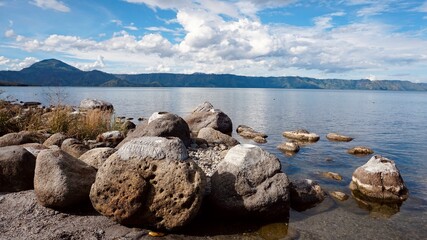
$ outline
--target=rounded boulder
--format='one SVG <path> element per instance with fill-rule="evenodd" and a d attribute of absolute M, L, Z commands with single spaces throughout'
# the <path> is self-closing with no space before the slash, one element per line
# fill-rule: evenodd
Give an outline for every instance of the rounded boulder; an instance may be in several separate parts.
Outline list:
<path fill-rule="evenodd" d="M 0 192 L 11 192 L 27 190 L 33 188 L 33 184 L 34 172 L 36 161 L 36 157 L 24 148 L 21 146 L 9 146 L 5 147 L 0 147 Z"/>

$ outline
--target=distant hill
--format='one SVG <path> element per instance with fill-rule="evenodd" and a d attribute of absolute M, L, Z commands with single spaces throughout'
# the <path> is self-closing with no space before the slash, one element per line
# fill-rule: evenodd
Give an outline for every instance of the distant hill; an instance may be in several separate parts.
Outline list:
<path fill-rule="evenodd" d="M 371 81 L 366 79 L 358 80 L 326 79 L 318 79 L 312 78 L 291 76 L 283 77 L 251 77 L 228 74 L 205 74 L 201 73 L 189 74 L 156 73 L 146 74 L 111 74 L 96 70 L 90 71 L 82 71 L 65 63 L 55 59 L 48 59 L 36 63 L 31 66 L 20 71 L 0 71 L 0 85 L 20 85 L 43 86 L 88 86 L 111 87 L 213 87 L 236 88 L 287 88 L 310 89 L 346 89 L 369 90 L 419 91 L 427 91 L 427 83 L 414 83 L 407 81 L 393 80 Z"/>

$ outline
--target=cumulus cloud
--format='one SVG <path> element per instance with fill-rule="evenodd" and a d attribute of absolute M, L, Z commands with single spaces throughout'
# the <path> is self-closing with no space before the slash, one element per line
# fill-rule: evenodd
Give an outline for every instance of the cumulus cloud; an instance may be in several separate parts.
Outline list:
<path fill-rule="evenodd" d="M 50 9 L 62 12 L 70 12 L 70 8 L 63 3 L 59 1 L 55 0 L 34 0 L 29 2 L 32 4 L 34 4 L 34 5 L 44 9 Z"/>
<path fill-rule="evenodd" d="M 9 29 L 5 31 L 4 36 L 8 38 L 15 36 L 15 33 L 13 29 Z"/>
<path fill-rule="evenodd" d="M 102 56 L 98 56 L 97 60 L 95 62 L 91 63 L 86 63 L 82 64 L 80 63 L 75 64 L 75 68 L 76 67 L 84 71 L 89 71 L 97 69 L 101 69 L 105 67 L 106 66 L 104 61 L 104 57 Z"/>
<path fill-rule="evenodd" d="M 31 57 L 27 57 L 21 60 L 22 59 L 11 59 L 4 56 L 0 56 L 0 66 L 5 69 L 8 70 L 20 70 L 24 68 L 28 67 L 33 64 L 39 61 L 37 58 Z"/>

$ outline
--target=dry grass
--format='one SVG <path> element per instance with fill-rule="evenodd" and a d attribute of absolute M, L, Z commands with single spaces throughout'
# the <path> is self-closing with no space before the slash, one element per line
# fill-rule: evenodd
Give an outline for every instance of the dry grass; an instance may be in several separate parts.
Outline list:
<path fill-rule="evenodd" d="M 95 139 L 98 134 L 111 130 L 111 124 L 112 112 L 108 111 L 102 111 L 98 109 L 94 109 L 78 115 L 78 117 L 74 118 L 73 122 L 70 129 L 69 128 L 68 134 L 75 137 L 79 139 Z"/>

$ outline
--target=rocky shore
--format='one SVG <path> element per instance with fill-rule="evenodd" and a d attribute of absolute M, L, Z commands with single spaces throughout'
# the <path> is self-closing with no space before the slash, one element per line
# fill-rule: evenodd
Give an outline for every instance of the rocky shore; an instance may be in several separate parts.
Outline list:
<path fill-rule="evenodd" d="M 79 134 L 72 136 L 64 132 L 55 133 L 50 129 L 8 133 L 0 136 L 0 213 L 0 239 L 139 239 L 156 235 L 172 239 L 221 235 L 245 234 L 248 239 L 275 239 L 296 237 L 295 233 L 287 228 L 290 208 L 300 212 L 316 207 L 327 198 L 331 199 L 317 182 L 309 179 L 289 179 L 276 156 L 253 144 L 241 144 L 231 136 L 233 124 L 227 114 L 205 102 L 196 107 L 189 115 L 183 118 L 175 114 L 166 112 L 156 112 L 135 127 L 119 119 L 120 129 L 101 132 L 92 139 L 78 139 Z M 397 206 L 407 199 L 408 193 L 400 174 L 393 161 L 379 156 L 374 156 L 366 164 L 355 170 L 350 188 L 355 199 L 366 204 L 392 204 Z M 306 130 L 284 131 L 283 136 L 292 140 L 277 147 L 285 152 L 295 154 L 306 144 L 318 141 L 320 136 Z M 92 109 L 110 113 L 114 108 L 110 103 L 98 100 L 84 99 L 78 109 L 69 108 L 67 116 L 71 118 L 86 114 Z M 256 142 L 266 142 L 267 135 L 244 125 L 239 125 L 236 130 L 242 137 L 252 139 Z M 349 137 L 330 133 L 327 138 L 337 142 L 350 141 Z M 344 201 L 351 196 L 339 192 L 333 192 L 332 197 Z M 339 181 L 343 178 L 337 173 L 324 173 L 325 177 Z M 45 118 L 51 111 L 43 110 L 39 118 Z M 22 109 L 32 108 L 38 105 L 22 105 Z M 391 179 L 384 183 L 378 180 L 378 175 L 383 179 Z M 369 150 L 363 154 L 372 154 Z"/>

